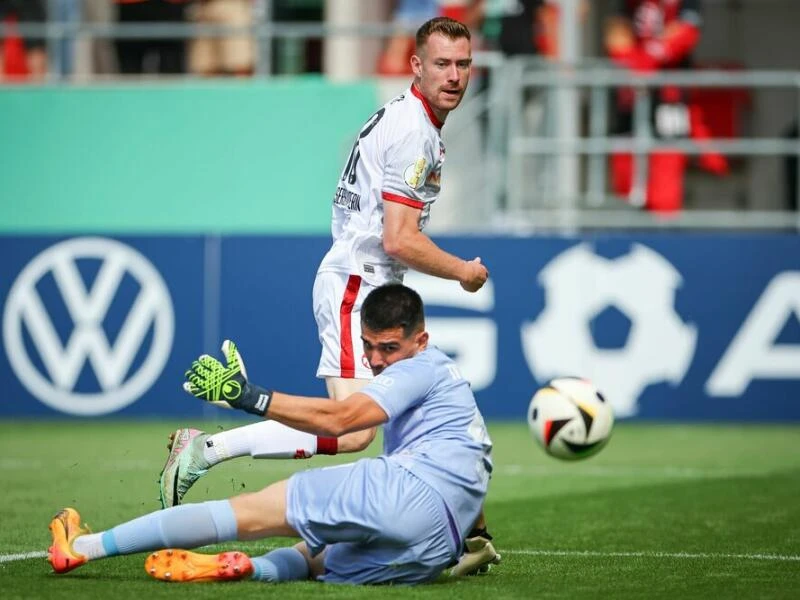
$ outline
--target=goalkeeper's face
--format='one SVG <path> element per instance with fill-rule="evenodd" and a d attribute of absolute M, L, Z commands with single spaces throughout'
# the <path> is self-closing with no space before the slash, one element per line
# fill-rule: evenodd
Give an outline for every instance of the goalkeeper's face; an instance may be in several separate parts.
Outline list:
<path fill-rule="evenodd" d="M 374 331 L 362 325 L 362 338 L 364 353 L 374 375 L 378 375 L 387 367 L 401 360 L 410 358 L 426 348 L 428 340 L 428 333 L 422 329 L 412 332 L 409 336 L 405 335 L 402 327 L 398 327 L 380 331 Z"/>

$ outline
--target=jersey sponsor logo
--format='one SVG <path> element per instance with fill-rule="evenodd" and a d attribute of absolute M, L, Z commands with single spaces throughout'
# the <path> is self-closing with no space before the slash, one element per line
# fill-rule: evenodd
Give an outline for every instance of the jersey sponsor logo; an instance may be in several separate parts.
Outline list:
<path fill-rule="evenodd" d="M 644 245 L 634 244 L 630 254 L 611 260 L 594 254 L 588 244 L 583 243 L 572 247 L 554 258 L 541 272 L 539 278 L 545 289 L 546 306 L 534 322 L 523 325 L 521 332 L 524 354 L 530 369 L 538 381 L 545 381 L 565 373 L 581 373 L 593 381 L 606 393 L 619 417 L 628 417 L 637 413 L 639 395 L 651 384 L 668 382 L 675 386 L 680 384 L 693 360 L 697 339 L 697 326 L 685 323 L 675 309 L 675 294 L 682 281 L 681 275 L 666 258 Z M 591 329 L 592 320 L 608 309 L 618 310 L 631 322 L 630 330 L 621 348 L 597 348 Z"/>
<path fill-rule="evenodd" d="M 166 285 L 156 268 L 136 250 L 116 240 L 92 237 L 71 239 L 47 248 L 24 267 L 10 289 L 3 316 L 3 339 L 10 365 L 22 384 L 39 400 L 54 409 L 74 415 L 100 415 L 116 411 L 134 402 L 152 386 L 166 364 L 173 343 L 174 317 L 172 301 Z M 112 341 L 106 329 L 110 314 L 119 315 L 122 306 L 122 324 Z M 84 279 L 78 264 L 97 268 L 94 279 L 89 285 Z M 56 294 L 42 292 L 43 287 L 56 290 Z M 95 383 L 88 385 L 90 369 Z M 53 316 L 62 314 L 66 308 L 68 318 Z"/>
<path fill-rule="evenodd" d="M 333 200 L 333 204 L 347 210 L 360 211 L 360 201 L 361 197 L 358 193 L 347 190 L 344 187 L 338 186 Z"/>
<path fill-rule="evenodd" d="M 425 181 L 424 174 L 428 163 L 424 157 L 420 157 L 412 164 L 405 169 L 403 177 L 405 182 L 410 188 L 415 190 L 421 187 Z"/>

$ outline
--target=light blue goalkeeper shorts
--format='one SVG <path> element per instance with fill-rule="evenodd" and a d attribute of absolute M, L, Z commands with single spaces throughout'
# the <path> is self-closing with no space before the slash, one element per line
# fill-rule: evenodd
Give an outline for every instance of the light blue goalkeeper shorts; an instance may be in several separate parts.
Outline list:
<path fill-rule="evenodd" d="M 415 584 L 434 580 L 449 566 L 455 563 L 461 551 L 462 543 L 453 519 L 440 495 L 431 487 L 389 458 L 380 457 L 360 460 L 351 464 L 311 470 L 295 474 L 289 479 L 287 489 L 287 521 L 305 541 L 313 556 L 325 549 L 325 574 L 319 579 L 331 583 L 366 584 L 394 583 L 399 584 Z"/>

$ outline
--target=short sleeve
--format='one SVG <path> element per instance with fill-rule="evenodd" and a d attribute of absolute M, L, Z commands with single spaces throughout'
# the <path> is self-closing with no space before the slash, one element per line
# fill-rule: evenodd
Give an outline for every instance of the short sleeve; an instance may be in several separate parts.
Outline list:
<path fill-rule="evenodd" d="M 388 416 L 390 420 L 423 402 L 433 383 L 434 368 L 428 360 L 412 358 L 400 361 L 390 366 L 363 388 L 360 392 L 369 396 L 378 403 Z"/>
<path fill-rule="evenodd" d="M 434 164 L 434 150 L 432 140 L 421 131 L 415 130 L 408 133 L 387 150 L 384 174 L 381 191 L 383 200 L 397 202 L 421 209 L 431 200 L 428 196 L 422 194 L 422 189 Z"/>

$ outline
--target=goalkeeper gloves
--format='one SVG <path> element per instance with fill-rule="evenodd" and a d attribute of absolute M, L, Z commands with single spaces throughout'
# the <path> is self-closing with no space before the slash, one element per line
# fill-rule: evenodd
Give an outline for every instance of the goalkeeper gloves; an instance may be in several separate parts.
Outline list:
<path fill-rule="evenodd" d="M 239 409 L 263 417 L 267 411 L 272 398 L 272 392 L 248 382 L 243 360 L 234 342 L 226 339 L 221 346 L 227 364 L 223 365 L 220 361 L 208 355 L 203 355 L 193 362 L 189 370 L 185 372 L 184 390 L 195 397 L 222 407 Z"/>

